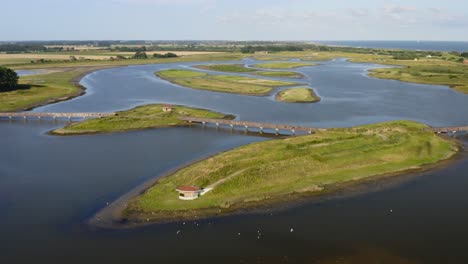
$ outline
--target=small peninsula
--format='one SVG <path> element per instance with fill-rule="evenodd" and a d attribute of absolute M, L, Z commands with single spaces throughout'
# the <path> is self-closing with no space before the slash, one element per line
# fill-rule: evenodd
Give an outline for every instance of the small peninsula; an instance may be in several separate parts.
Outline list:
<path fill-rule="evenodd" d="M 450 158 L 457 150 L 456 144 L 440 137 L 429 131 L 424 131 L 425 125 L 410 121 L 394 121 L 350 128 L 331 129 L 311 135 L 261 142 L 239 147 L 185 167 L 174 173 L 160 179 L 151 187 L 142 194 L 132 199 L 123 213 L 122 217 L 131 222 L 166 221 L 196 218 L 206 216 L 217 215 L 276 201 L 283 201 L 299 196 L 319 194 L 344 183 L 355 182 L 374 176 L 392 174 L 414 169 Z M 189 201 L 180 200 L 175 188 L 182 185 L 206 188 L 212 186 L 212 190 L 195 200 Z"/>
<path fill-rule="evenodd" d="M 320 97 L 319 97 L 314 93 L 313 89 L 306 87 L 301 87 L 297 88 L 292 88 L 284 90 L 278 92 L 275 98 L 278 101 L 289 103 L 312 103 L 320 101 Z"/>
<path fill-rule="evenodd" d="M 104 133 L 118 132 L 163 127 L 171 127 L 188 125 L 188 123 L 179 119 L 178 117 L 221 118 L 232 119 L 232 116 L 206 110 L 176 105 L 177 106 L 157 104 L 151 104 L 137 107 L 126 111 L 118 112 L 113 116 L 99 118 L 86 120 L 81 122 L 73 123 L 63 128 L 54 130 L 50 133 L 57 135 L 76 135 L 81 134 Z"/>

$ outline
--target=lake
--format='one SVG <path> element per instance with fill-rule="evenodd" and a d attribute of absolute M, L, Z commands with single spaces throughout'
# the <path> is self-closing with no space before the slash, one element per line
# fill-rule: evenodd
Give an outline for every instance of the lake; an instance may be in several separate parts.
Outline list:
<path fill-rule="evenodd" d="M 283 263 L 289 261 L 306 261 L 310 263 L 334 263 L 345 260 L 349 263 L 361 263 L 379 259 L 392 263 L 468 263 L 468 191 L 468 160 L 465 150 L 451 166 L 412 177 L 397 177 L 392 180 L 378 181 L 319 200 L 313 199 L 290 206 L 198 221 L 162 224 L 127 230 L 106 230 L 86 226 L 85 221 L 101 208 L 142 183 L 191 161 L 239 146 L 269 139 L 236 132 L 197 127 L 157 129 L 114 134 L 61 137 L 46 135 L 47 131 L 65 125 L 65 121 L 1 120 L 0 126 L 0 262 L 5 263 L 43 261 L 65 263 L 142 262 L 179 263 L 183 261 L 195 261 L 232 263 L 253 262 Z M 75 99 L 38 108 L 33 111 L 62 112 L 117 111 L 148 103 L 167 103 L 194 106 L 236 115 L 240 120 L 271 122 L 324 127 L 342 127 L 398 119 L 410 119 L 436 126 L 468 125 L 468 97 L 447 87 L 415 84 L 369 78 L 366 71 L 379 65 L 349 63 L 344 58 L 297 70 L 306 76 L 300 81 L 312 86 L 323 101 L 315 104 L 290 104 L 275 102 L 274 96 L 258 97 L 208 92 L 179 87 L 154 76 L 153 71 L 171 68 L 186 68 L 201 63 L 185 63 L 133 66 L 101 70 L 88 75 L 81 81 L 88 93 Z M 247 59 L 241 62 L 251 65 L 258 62 Z"/>

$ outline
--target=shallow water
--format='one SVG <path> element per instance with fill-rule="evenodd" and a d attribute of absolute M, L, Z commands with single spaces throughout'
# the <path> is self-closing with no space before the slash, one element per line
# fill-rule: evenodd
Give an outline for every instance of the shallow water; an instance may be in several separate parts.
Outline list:
<path fill-rule="evenodd" d="M 344 259 L 351 263 L 371 262 L 375 259 L 384 259 L 391 263 L 415 263 L 468 262 L 468 228 L 466 224 L 468 217 L 468 160 L 465 156 L 451 166 L 380 190 L 380 183 L 370 187 L 376 192 L 364 192 L 342 198 L 308 202 L 278 211 L 254 213 L 193 222 L 156 225 L 130 230 L 101 230 L 88 227 L 83 222 L 95 212 L 139 184 L 187 162 L 238 146 L 267 139 L 201 127 L 163 129 L 114 134 L 67 137 L 48 136 L 46 132 L 65 123 L 48 121 L 13 121 L 1 120 L 0 126 L 0 261 L 7 263 L 36 260 L 71 263 L 152 260 L 164 263 L 197 259 L 212 263 L 225 256 L 237 264 L 242 261 L 281 262 L 298 260 L 322 263 L 332 263 Z M 34 111 L 111 111 L 122 110 L 145 103 L 160 102 L 189 105 L 234 114 L 243 120 L 272 122 L 329 127 L 342 127 L 395 119 L 411 119 L 438 126 L 468 124 L 468 96 L 460 94 L 447 87 L 413 84 L 369 78 L 365 72 L 376 65 L 350 63 L 343 60 L 335 60 L 318 66 L 298 69 L 306 76 L 302 81 L 309 83 L 323 99 L 318 104 L 288 104 L 275 102 L 271 97 L 255 97 L 207 92 L 179 87 L 154 77 L 153 71 L 174 67 L 185 67 L 199 63 L 137 66 L 101 70 L 85 77 L 81 83 L 88 87 L 86 95 L 72 100 L 42 107 Z M 256 61 L 244 60 L 250 65 Z"/>

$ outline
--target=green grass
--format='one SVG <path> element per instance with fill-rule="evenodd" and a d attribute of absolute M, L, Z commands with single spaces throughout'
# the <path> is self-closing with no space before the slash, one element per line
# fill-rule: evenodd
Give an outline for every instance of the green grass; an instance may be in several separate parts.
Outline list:
<path fill-rule="evenodd" d="M 70 82 L 75 78 L 84 73 L 88 69 L 77 69 L 73 70 L 39 75 L 23 76 L 19 79 L 22 89 L 6 92 L 0 92 L 0 111 L 3 112 L 23 110 L 43 104 L 53 102 L 78 95 L 81 93 L 81 89 Z"/>
<path fill-rule="evenodd" d="M 312 89 L 305 87 L 300 87 L 298 88 L 293 88 L 280 91 L 276 96 L 276 100 L 278 101 L 290 103 L 311 103 L 320 101 L 320 97 L 317 96 Z"/>
<path fill-rule="evenodd" d="M 195 89 L 220 92 L 253 95 L 265 95 L 271 92 L 274 87 L 294 85 L 298 83 L 291 82 L 275 81 L 256 78 L 237 76 L 214 75 L 187 70 L 177 70 L 173 69 L 171 70 L 165 70 L 156 72 L 156 75 L 161 78 L 179 85 Z"/>
<path fill-rule="evenodd" d="M 391 79 L 409 82 L 428 84 L 432 84 L 447 85 L 462 93 L 468 93 L 468 66 L 462 65 L 439 65 L 435 66 L 431 65 L 418 65 L 402 68 L 392 68 L 371 70 L 370 75 L 371 76 L 384 79 Z"/>
<path fill-rule="evenodd" d="M 170 70 L 166 70 L 158 72 L 158 76 L 162 78 L 190 78 L 194 77 L 207 76 L 208 74 L 201 72 L 187 70 L 183 70 L 171 69 Z"/>
<path fill-rule="evenodd" d="M 286 71 L 261 71 L 254 73 L 257 75 L 268 77 L 277 77 L 294 78 L 301 78 L 304 76 L 301 74 L 296 72 Z"/>
<path fill-rule="evenodd" d="M 23 58 L 20 60 L 27 60 L 27 64 L 20 61 L 11 64 L 7 63 L 3 63 L 0 58 L 0 65 L 9 66 L 16 69 L 30 69 L 47 68 L 66 67 L 89 66 L 116 66 L 150 64 L 172 63 L 177 62 L 185 62 L 208 61 L 217 61 L 240 60 L 248 56 L 248 55 L 240 53 L 213 53 L 211 54 L 187 55 L 174 58 L 154 58 L 150 57 L 147 59 L 137 59 L 115 60 L 114 61 L 108 60 L 86 60 L 68 61 L 58 60 L 46 63 L 39 63 L 35 64 L 29 63 L 30 58 Z"/>
<path fill-rule="evenodd" d="M 224 114 L 213 112 L 206 110 L 193 108 L 182 106 L 174 106 L 172 112 L 164 112 L 161 104 L 154 104 L 150 105 L 140 106 L 130 110 L 119 112 L 114 116 L 92 119 L 77 123 L 74 123 L 63 128 L 55 130 L 51 133 L 62 135 L 86 134 L 91 133 L 103 133 L 118 132 L 141 129 L 177 126 L 185 125 L 188 123 L 177 118 L 181 116 L 189 117 L 212 118 L 228 118 Z"/>
<path fill-rule="evenodd" d="M 449 158 L 458 150 L 455 144 L 431 133 L 422 131 L 425 125 L 409 121 L 396 121 L 343 129 L 333 129 L 310 135 L 250 144 L 217 155 L 184 168 L 171 175 L 161 178 L 158 183 L 131 201 L 124 213 L 130 220 L 147 219 L 159 219 L 170 215 L 176 218 L 194 214 L 200 209 L 210 210 L 214 208 L 214 212 L 220 212 L 227 208 L 245 208 L 256 204 L 286 197 L 295 194 L 307 194 L 318 193 L 338 184 L 355 181 L 369 177 L 413 169 Z M 205 187 L 222 179 L 228 179 L 203 196 L 193 201 L 180 201 L 175 188 L 180 185 L 192 185 Z"/>
<path fill-rule="evenodd" d="M 315 66 L 316 64 L 308 62 L 273 62 L 269 63 L 262 63 L 254 65 L 254 67 L 260 68 L 273 69 L 289 69 L 301 67 L 310 66 Z"/>
<path fill-rule="evenodd" d="M 244 65 L 240 64 L 215 64 L 211 65 L 204 65 L 196 66 L 197 68 L 215 71 L 228 72 L 236 72 L 240 73 L 247 72 L 254 72 L 257 70 L 244 67 Z"/>

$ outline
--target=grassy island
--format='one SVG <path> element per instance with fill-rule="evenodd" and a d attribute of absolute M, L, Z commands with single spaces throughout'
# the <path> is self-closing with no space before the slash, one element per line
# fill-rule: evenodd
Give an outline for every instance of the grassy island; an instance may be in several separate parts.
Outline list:
<path fill-rule="evenodd" d="M 395 173 L 418 168 L 427 164 L 432 164 L 450 157 L 458 150 L 456 144 L 429 132 L 422 131 L 425 125 L 409 121 L 395 121 L 351 128 L 335 129 L 319 132 L 315 134 L 250 144 L 217 155 L 191 165 L 158 180 L 156 184 L 141 195 L 133 198 L 124 212 L 124 216 L 131 221 L 141 221 L 178 219 L 220 214 L 278 200 L 287 200 L 299 196 L 318 194 L 337 187 L 342 183 L 354 182 L 373 176 Z M 191 185 L 205 187 L 221 181 L 214 189 L 194 201 L 179 200 L 175 188 L 180 185 Z"/>
<path fill-rule="evenodd" d="M 200 65 L 195 67 L 197 68 L 215 71 L 240 73 L 249 72 L 254 72 L 257 70 L 248 68 L 241 64 L 212 64 L 210 65 Z"/>
<path fill-rule="evenodd" d="M 211 91 L 229 93 L 233 93 L 251 95 L 266 95 L 272 91 L 274 87 L 295 85 L 298 83 L 290 82 L 277 81 L 255 78 L 236 76 L 214 75 L 201 72 L 186 70 L 170 69 L 172 70 L 165 70 L 157 72 L 156 75 L 161 78 L 176 84 L 190 88 Z"/>
<path fill-rule="evenodd" d="M 241 64 L 214 64 L 212 65 L 202 65 L 196 66 L 196 68 L 208 70 L 224 72 L 241 73 L 253 73 L 256 75 L 268 77 L 277 77 L 296 78 L 300 78 L 304 76 L 300 73 L 288 71 L 261 71 L 257 69 L 248 68 Z"/>
<path fill-rule="evenodd" d="M 275 77 L 296 78 L 302 78 L 303 76 L 303 75 L 297 72 L 285 71 L 261 71 L 254 73 L 261 76 L 270 77 Z"/>
<path fill-rule="evenodd" d="M 125 111 L 119 112 L 114 116 L 85 120 L 86 121 L 71 124 L 63 128 L 52 131 L 53 134 L 62 135 L 70 135 L 96 133 L 102 133 L 119 132 L 133 130 L 153 128 L 163 127 L 180 126 L 187 125 L 187 122 L 178 119 L 179 116 L 209 118 L 232 118 L 232 116 L 206 110 L 193 108 L 182 106 L 173 106 L 168 110 L 164 111 L 163 106 L 164 105 L 156 104 L 141 106 Z"/>
<path fill-rule="evenodd" d="M 269 63 L 262 63 L 254 65 L 254 67 L 260 68 L 271 69 L 290 69 L 302 67 L 311 66 L 316 66 L 317 64 L 309 62 L 273 62 Z"/>
<path fill-rule="evenodd" d="M 320 101 L 320 97 L 317 96 L 312 89 L 305 87 L 300 87 L 298 88 L 293 88 L 280 91 L 276 96 L 276 100 L 278 101 L 290 103 L 311 103 Z"/>

